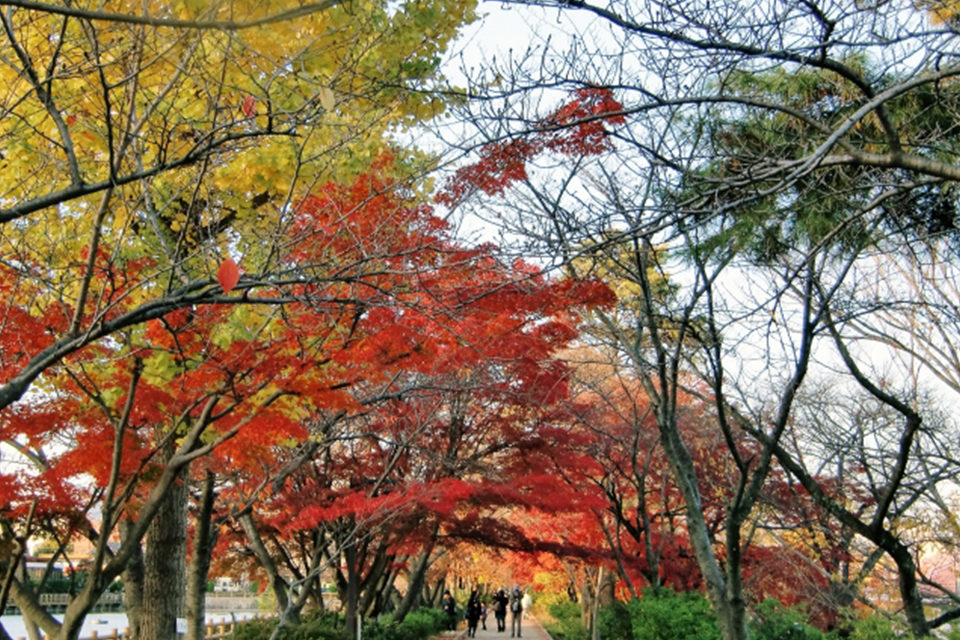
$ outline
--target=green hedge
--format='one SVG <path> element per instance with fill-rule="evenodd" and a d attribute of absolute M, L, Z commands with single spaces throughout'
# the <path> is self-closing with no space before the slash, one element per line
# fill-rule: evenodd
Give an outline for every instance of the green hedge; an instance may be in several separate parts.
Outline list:
<path fill-rule="evenodd" d="M 662 589 L 658 591 L 646 590 L 642 598 L 625 603 L 615 602 L 599 611 L 597 620 L 599 635 L 604 640 L 719 640 L 721 636 L 716 619 L 705 597 L 698 592 L 676 593 L 669 589 Z M 913 636 L 884 617 L 875 615 L 865 618 L 855 618 L 852 613 L 843 631 L 824 632 L 811 625 L 804 611 L 787 607 L 775 600 L 770 599 L 752 608 L 749 614 L 749 631 L 752 640 L 839 640 L 843 638 L 851 640 L 912 640 Z M 581 620 L 579 606 L 571 602 L 562 602 L 550 606 L 549 611 L 556 621 L 545 626 L 555 640 L 585 640 L 588 636 L 588 632 Z M 947 640 L 960 640 L 960 629 L 948 633 Z"/>
<path fill-rule="evenodd" d="M 615 601 L 610 605 L 599 610 L 597 623 L 599 627 L 599 634 L 601 638 L 612 640 L 633 640 L 633 627 L 629 609 L 625 603 L 619 601 Z"/>
<path fill-rule="evenodd" d="M 555 621 L 545 626 L 549 634 L 556 640 L 588 640 L 589 632 L 581 619 L 579 604 L 565 600 L 548 605 L 548 611 Z M 601 635 L 605 639 L 607 636 Z"/>
<path fill-rule="evenodd" d="M 421 609 L 408 615 L 402 622 L 398 623 L 386 618 L 381 621 L 363 621 L 363 640 L 425 640 L 439 633 L 444 627 L 445 617 L 442 611 L 434 609 Z M 304 617 L 302 624 L 284 629 L 279 635 L 279 640 L 348 640 L 351 636 L 346 630 L 343 616 L 327 612 L 321 612 Z M 268 640 L 276 625 L 276 620 L 262 619 L 240 623 L 234 630 L 231 640 Z"/>
<path fill-rule="evenodd" d="M 717 622 L 708 602 L 702 594 L 695 592 L 676 593 L 670 588 L 662 588 L 658 590 L 649 589 L 645 590 L 642 598 L 630 601 L 627 605 L 633 630 L 633 640 L 720 640 L 721 636 Z"/>
<path fill-rule="evenodd" d="M 758 640 L 822 640 L 826 637 L 820 630 L 808 624 L 807 615 L 802 611 L 789 608 L 774 599 L 768 599 L 754 609 L 750 625 L 751 638 Z"/>
<path fill-rule="evenodd" d="M 401 623 L 397 623 L 389 619 L 384 619 L 379 623 L 372 621 L 364 626 L 363 635 L 364 640 L 424 640 L 438 634 L 445 628 L 446 616 L 443 611 L 436 609 L 420 609 L 407 615 Z"/>

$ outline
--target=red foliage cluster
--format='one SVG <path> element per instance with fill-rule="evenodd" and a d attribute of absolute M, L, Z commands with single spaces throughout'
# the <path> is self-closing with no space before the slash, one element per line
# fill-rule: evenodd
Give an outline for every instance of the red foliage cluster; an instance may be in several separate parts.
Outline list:
<path fill-rule="evenodd" d="M 611 89 L 595 87 L 579 89 L 573 93 L 573 99 L 545 119 L 531 133 L 509 140 L 492 142 L 482 147 L 480 161 L 459 169 L 437 197 L 437 202 L 446 205 L 454 205 L 469 192 L 478 189 L 489 195 L 500 195 L 513 183 L 524 180 L 527 176 L 527 164 L 539 154 L 550 151 L 570 156 L 597 155 L 611 149 L 605 124 L 616 125 L 625 122 L 623 105 L 614 98 Z"/>
<path fill-rule="evenodd" d="M 0 416 L 0 438 L 21 443 L 26 452 L 42 452 L 47 469 L 17 479 L 0 475 L 0 515 L 21 519 L 36 498 L 38 522 L 68 540 L 115 472 L 119 481 L 118 508 L 135 519 L 172 453 L 193 429 L 202 429 L 190 473 L 215 473 L 230 480 L 218 495 L 220 512 L 253 504 L 256 520 L 282 545 L 322 524 L 352 523 L 393 550 L 428 541 L 436 527 L 450 534 L 471 520 L 471 512 L 519 500 L 543 509 L 599 508 L 595 495 L 556 491 L 552 463 L 587 468 L 589 457 L 565 447 L 559 404 L 568 394 L 569 371 L 554 355 L 576 338 L 580 314 L 586 309 L 613 304 L 614 294 L 599 281 L 550 281 L 526 263 L 503 264 L 492 247 L 462 247 L 450 238 L 444 222 L 391 178 L 392 159 L 385 156 L 376 168 L 349 184 L 323 184 L 296 204 L 284 258 L 291 278 L 303 281 L 282 293 L 297 300 L 276 308 L 217 304 L 178 309 L 64 360 L 72 375 L 49 371 L 56 392 L 45 401 L 16 405 Z M 70 311 L 52 304 L 40 313 L 16 304 L 17 294 L 0 280 L 0 316 L 29 330 L 4 331 L 0 373 L 6 376 L 67 328 Z M 122 260 L 101 251 L 97 257 L 98 272 L 116 285 L 105 294 L 118 301 L 114 314 L 129 308 L 123 299 L 148 263 Z M 297 457 L 308 443 L 327 437 L 324 461 Z M 238 272 L 231 265 L 220 274 L 223 291 L 235 285 Z M 269 481 L 288 465 L 300 465 L 280 482 Z M 122 438 L 118 468 L 111 467 L 118 438 Z M 133 406 L 122 426 L 120 417 L 130 401 Z M 281 295 L 269 289 L 258 296 Z"/>

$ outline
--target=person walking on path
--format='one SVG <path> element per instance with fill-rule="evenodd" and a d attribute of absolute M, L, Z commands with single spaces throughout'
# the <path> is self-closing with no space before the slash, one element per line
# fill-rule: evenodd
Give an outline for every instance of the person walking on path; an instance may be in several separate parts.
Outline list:
<path fill-rule="evenodd" d="M 510 597 L 510 602 L 509 607 L 511 615 L 511 637 L 521 637 L 523 606 L 523 595 L 518 584 L 516 584 Z"/>
<path fill-rule="evenodd" d="M 533 615 L 533 608 L 526 608 L 522 623 L 522 636 L 519 640 L 558 640 L 550 637 Z M 496 627 L 491 623 L 486 631 L 478 627 L 475 638 L 464 638 L 464 640 L 511 640 L 507 635 L 502 632 L 497 632 Z M 509 595 L 512 585 L 504 592 Z M 454 640 L 448 636 L 445 640 Z"/>
<path fill-rule="evenodd" d="M 500 588 L 494 597 L 494 613 L 497 623 L 497 632 L 504 632 L 506 628 L 506 618 L 509 599 L 504 588 Z"/>
<path fill-rule="evenodd" d="M 445 591 L 442 602 L 442 610 L 445 612 L 447 620 L 447 630 L 454 631 L 456 630 L 457 619 L 456 612 L 456 603 L 449 591 Z"/>
<path fill-rule="evenodd" d="M 473 590 L 471 594 L 466 609 L 466 615 L 468 626 L 468 637 L 475 637 L 479 620 L 481 616 L 482 608 L 477 591 Z"/>

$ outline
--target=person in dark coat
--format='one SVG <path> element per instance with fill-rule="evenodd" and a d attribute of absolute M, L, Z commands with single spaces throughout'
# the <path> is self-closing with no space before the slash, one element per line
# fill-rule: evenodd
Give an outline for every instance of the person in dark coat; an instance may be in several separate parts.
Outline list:
<path fill-rule="evenodd" d="M 441 607 L 446 614 L 447 630 L 454 631 L 456 630 L 457 619 L 456 608 L 456 602 L 449 591 L 445 591 L 444 594 Z"/>
<path fill-rule="evenodd" d="M 476 589 L 471 593 L 466 610 L 466 617 L 468 625 L 468 637 L 475 637 L 478 623 L 480 619 L 482 611 L 482 607 Z"/>
<path fill-rule="evenodd" d="M 523 609 L 523 594 L 518 584 L 516 585 L 510 597 L 509 607 L 511 614 L 511 637 L 521 637 Z"/>
<path fill-rule="evenodd" d="M 494 613 L 497 623 L 497 632 L 504 632 L 506 628 L 506 623 L 507 607 L 509 599 L 506 593 L 505 589 L 501 588 L 495 595 L 493 599 L 494 607 Z"/>

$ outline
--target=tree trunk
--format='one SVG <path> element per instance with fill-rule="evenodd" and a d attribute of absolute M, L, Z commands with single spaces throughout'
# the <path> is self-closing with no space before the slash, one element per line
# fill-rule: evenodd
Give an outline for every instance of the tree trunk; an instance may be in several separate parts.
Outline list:
<path fill-rule="evenodd" d="M 23 621 L 27 634 L 28 640 L 41 640 L 42 636 L 38 625 L 32 620 L 24 616 Z M 25 571 L 25 565 L 23 561 L 24 557 L 23 554 L 18 554 L 16 560 L 15 572 L 22 584 L 27 583 L 27 577 Z M 0 610 L 0 614 L 4 613 Z"/>
<path fill-rule="evenodd" d="M 345 597 L 345 619 L 349 636 L 356 639 L 356 630 L 358 622 L 359 579 L 357 563 L 358 555 L 355 541 L 347 545 L 344 551 L 347 571 Z"/>
<path fill-rule="evenodd" d="M 249 512 L 238 514 L 237 518 L 247 538 L 249 546 L 260 565 L 267 572 L 276 601 L 277 610 L 281 617 L 281 625 L 285 620 L 284 614 L 288 608 L 288 595 L 286 582 L 279 574 L 276 564 L 271 556 L 264 543 Z"/>
<path fill-rule="evenodd" d="M 381 580 L 388 573 L 387 569 L 394 556 L 387 554 L 385 546 L 379 546 L 366 576 L 362 580 L 358 587 L 358 604 L 357 609 L 358 615 L 362 617 L 371 615 L 371 610 L 379 591 Z"/>
<path fill-rule="evenodd" d="M 183 479 L 186 474 L 182 470 L 177 481 L 173 482 L 166 494 L 155 518 L 151 523 L 147 533 L 144 560 L 143 598 L 139 640 L 170 640 L 176 637 L 176 619 L 184 613 L 187 509 L 187 486 Z"/>
<path fill-rule="evenodd" d="M 408 575 L 408 588 L 394 615 L 396 620 L 401 621 L 412 610 L 420 604 L 425 583 L 427 571 L 430 565 L 430 556 L 433 550 L 433 541 L 438 530 L 438 525 L 434 524 L 432 533 L 427 547 L 420 551 Z M 428 597 L 427 602 L 433 604 Z"/>
<path fill-rule="evenodd" d="M 423 600 L 426 602 L 433 608 L 439 608 L 441 602 L 445 584 L 445 580 L 442 578 L 438 578 L 435 582 L 432 588 L 426 586 Z"/>
<path fill-rule="evenodd" d="M 128 622 L 128 633 L 124 636 L 129 640 L 140 640 L 140 622 L 142 613 L 144 568 L 142 546 L 138 545 L 125 568 L 122 577 L 124 588 L 123 600 Z M 131 522 L 126 518 L 120 523 L 121 541 L 126 542 Z"/>
<path fill-rule="evenodd" d="M 920 638 L 931 635 L 931 630 L 925 614 L 921 595 L 918 588 L 917 571 L 910 549 L 904 545 L 891 534 L 885 531 L 878 537 L 881 546 L 895 562 L 897 567 L 899 576 L 898 583 L 903 609 L 912 633 L 915 637 Z"/>
<path fill-rule="evenodd" d="M 13 579 L 10 585 L 10 594 L 14 602 L 20 610 L 25 622 L 32 622 L 38 625 L 45 635 L 53 638 L 61 632 L 61 623 L 56 619 L 40 605 L 37 596 L 19 580 Z"/>
<path fill-rule="evenodd" d="M 666 417 L 658 415 L 661 438 L 674 479 L 681 491 L 687 511 L 686 516 L 690 542 L 707 588 L 707 596 L 716 614 L 723 640 L 747 640 L 747 634 L 744 615 L 734 612 L 729 600 L 727 580 L 714 554 L 709 530 L 703 516 L 702 504 L 693 463 L 688 450 L 681 439 L 672 416 Z"/>
<path fill-rule="evenodd" d="M 217 529 L 212 526 L 213 510 L 215 497 L 214 486 L 215 475 L 208 470 L 205 475 L 200 502 L 196 519 L 192 556 L 187 577 L 186 615 L 187 619 L 186 640 L 204 640 L 205 632 L 205 607 L 206 587 L 212 553 L 217 537 Z"/>

